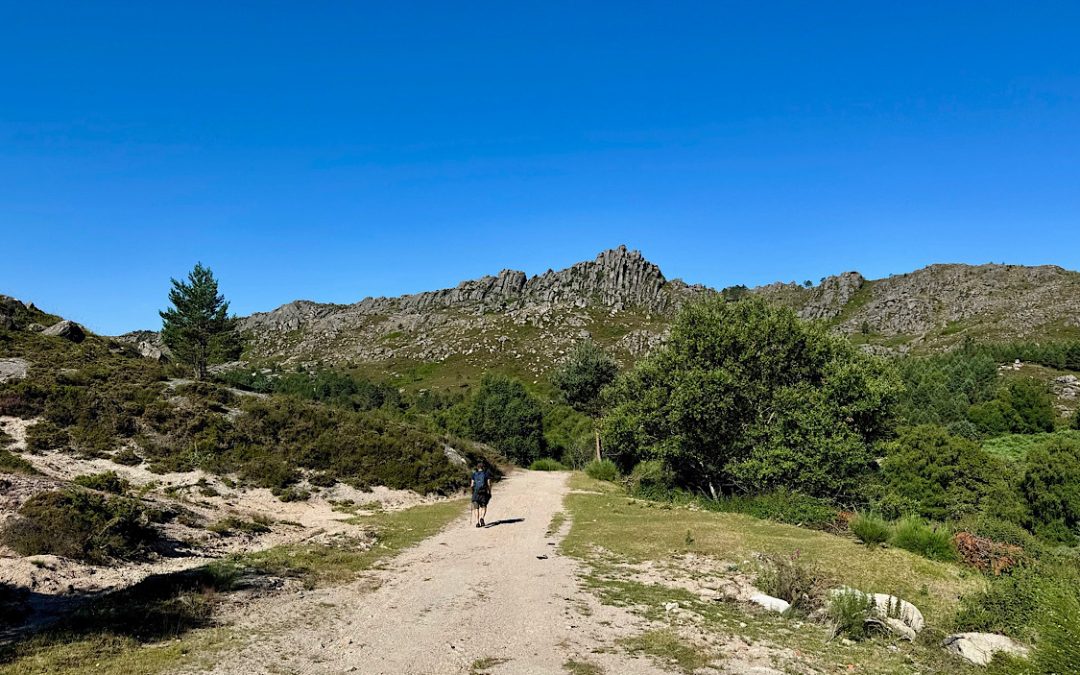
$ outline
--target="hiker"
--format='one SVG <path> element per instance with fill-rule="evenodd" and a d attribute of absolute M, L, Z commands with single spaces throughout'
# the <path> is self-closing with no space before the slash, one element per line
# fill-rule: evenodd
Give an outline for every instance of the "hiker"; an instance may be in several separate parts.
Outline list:
<path fill-rule="evenodd" d="M 484 527 L 487 508 L 491 495 L 490 476 L 489 472 L 485 469 L 483 463 L 478 462 L 472 475 L 472 505 L 477 528 Z"/>

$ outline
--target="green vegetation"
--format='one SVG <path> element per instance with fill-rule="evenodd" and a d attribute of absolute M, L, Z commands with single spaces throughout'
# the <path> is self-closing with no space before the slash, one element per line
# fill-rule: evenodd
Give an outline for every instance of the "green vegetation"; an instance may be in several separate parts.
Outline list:
<path fill-rule="evenodd" d="M 672 629 L 685 624 L 686 612 L 693 612 L 694 624 L 706 634 L 737 635 L 750 642 L 776 645 L 800 652 L 797 668 L 844 673 L 849 663 L 859 663 L 860 671 L 882 675 L 900 672 L 963 673 L 974 671 L 942 651 L 933 637 L 913 643 L 889 641 L 896 649 L 886 649 L 883 642 L 873 638 L 851 644 L 829 639 L 833 628 L 811 621 L 796 621 L 774 614 L 748 611 L 736 603 L 702 600 L 697 593 L 658 581 L 644 584 L 625 575 L 638 564 L 660 565 L 665 577 L 682 571 L 688 579 L 727 573 L 743 574 L 760 570 L 718 562 L 752 560 L 756 554 L 765 554 L 767 560 L 794 561 L 784 575 L 800 582 L 787 584 L 792 588 L 833 588 L 841 585 L 896 595 L 918 605 L 929 624 L 928 635 L 951 629 L 958 597 L 979 591 L 984 581 L 952 564 L 928 560 L 899 549 L 868 549 L 846 537 L 768 521 L 744 515 L 627 498 L 619 487 L 574 475 L 566 505 L 573 523 L 561 549 L 587 564 L 585 582 L 603 602 L 627 608 Z M 712 657 L 701 647 L 676 636 L 682 646 Z M 677 602 L 684 611 L 668 613 L 663 610 L 667 602 Z M 699 566 L 704 561 L 716 561 L 720 569 L 706 571 Z M 692 543 L 687 543 L 686 532 L 692 532 Z M 772 664 L 782 670 L 786 664 Z"/>
<path fill-rule="evenodd" d="M 888 445 L 888 451 L 881 467 L 881 487 L 884 493 L 877 506 L 884 514 L 894 518 L 907 513 L 916 513 L 924 517 L 937 520 L 957 519 L 969 514 L 991 509 L 996 513 L 1015 512 L 1019 507 L 1007 481 L 1008 472 L 1004 463 L 967 439 L 950 435 L 943 427 L 925 425 L 904 430 L 896 441 Z"/>
<path fill-rule="evenodd" d="M 874 547 L 887 542 L 891 535 L 891 529 L 889 523 L 878 515 L 871 513 L 860 513 L 851 521 L 850 526 L 852 533 L 861 541 L 869 547 Z"/>
<path fill-rule="evenodd" d="M 23 556 L 51 554 L 102 564 L 113 558 L 135 558 L 143 554 L 158 538 L 150 520 L 156 515 L 144 508 L 134 499 L 119 497 L 109 497 L 79 489 L 38 493 L 20 507 L 17 518 L 10 522 L 0 533 L 0 540 Z"/>
<path fill-rule="evenodd" d="M 621 644 L 632 654 L 645 654 L 657 659 L 660 663 L 677 667 L 680 671 L 690 674 L 710 664 L 715 657 L 707 651 L 698 646 L 689 644 L 672 630 L 652 630 L 633 637 L 622 640 Z"/>
<path fill-rule="evenodd" d="M 763 558 L 756 580 L 756 586 L 768 595 L 785 600 L 791 605 L 789 612 L 800 615 L 807 615 L 813 610 L 826 590 L 822 573 L 804 561 L 798 550 L 790 555 L 767 555 Z"/>
<path fill-rule="evenodd" d="M 589 463 L 585 469 L 586 474 L 592 478 L 598 480 L 614 482 L 620 479 L 621 475 L 616 464 L 607 458 L 602 460 L 595 460 Z"/>
<path fill-rule="evenodd" d="M 602 410 L 602 390 L 613 382 L 618 373 L 618 364 L 614 359 L 591 341 L 585 341 L 577 345 L 564 362 L 554 372 L 551 377 L 551 382 L 566 403 L 574 409 L 592 418 L 596 445 L 596 460 L 601 459 L 601 437 L 596 421 Z"/>
<path fill-rule="evenodd" d="M 169 293 L 170 308 L 159 313 L 163 321 L 161 333 L 162 340 L 172 351 L 175 358 L 192 368 L 197 379 L 206 380 L 207 366 L 211 363 L 232 360 L 238 357 L 242 348 L 235 327 L 235 319 L 228 316 L 229 303 L 218 292 L 218 283 L 211 270 L 198 263 L 188 275 L 187 282 L 171 279 L 172 287 Z"/>
<path fill-rule="evenodd" d="M 37 473 L 32 464 L 23 458 L 9 451 L 7 447 L 14 443 L 14 439 L 0 429 L 0 473 L 32 474 Z"/>
<path fill-rule="evenodd" d="M 946 561 L 959 561 L 959 556 L 948 529 L 941 525 L 928 523 L 916 516 L 908 516 L 897 522 L 894 526 L 890 542 L 895 546 L 921 555 L 931 560 Z"/>
<path fill-rule="evenodd" d="M 668 343 L 618 379 L 606 393 L 609 409 L 602 422 L 604 438 L 625 471 L 643 459 L 662 459 L 674 471 L 679 485 L 717 497 L 734 491 L 754 493 L 798 485 L 800 490 L 815 496 L 855 495 L 871 469 L 875 445 L 889 434 L 892 407 L 900 387 L 887 363 L 859 352 L 846 341 L 829 335 L 822 326 L 799 321 L 791 310 L 779 309 L 755 298 L 732 304 L 717 298 L 684 307 L 674 325 Z"/>
<path fill-rule="evenodd" d="M 867 621 L 872 615 L 873 605 L 873 597 L 855 590 L 844 590 L 830 596 L 827 607 L 828 616 L 833 625 L 833 634 L 856 640 L 864 639 L 869 636 L 871 629 Z"/>
<path fill-rule="evenodd" d="M 539 401 L 529 394 L 521 383 L 508 377 L 489 374 L 484 376 L 468 407 L 466 421 L 471 437 L 479 441 L 491 444 L 506 456 L 517 463 L 526 466 L 543 455 L 545 448 L 542 420 L 543 413 Z"/>
<path fill-rule="evenodd" d="M 1031 450 L 1028 455 L 1025 470 L 1020 488 L 1030 510 L 1033 532 L 1050 540 L 1070 544 L 1075 542 L 1080 534 L 1080 441 L 1063 438 L 1052 438 L 1042 445 Z"/>
<path fill-rule="evenodd" d="M 529 465 L 529 470 L 540 471 L 563 471 L 567 468 L 557 460 L 550 458 L 542 458 L 534 461 Z"/>
<path fill-rule="evenodd" d="M 71 482 L 86 488 L 123 496 L 130 488 L 130 482 L 122 478 L 115 471 L 110 471 L 97 474 L 76 476 Z"/>

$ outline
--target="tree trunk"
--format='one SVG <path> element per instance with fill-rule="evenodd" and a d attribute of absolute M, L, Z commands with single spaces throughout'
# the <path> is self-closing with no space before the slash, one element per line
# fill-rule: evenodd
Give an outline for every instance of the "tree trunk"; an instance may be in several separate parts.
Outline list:
<path fill-rule="evenodd" d="M 594 428 L 595 438 L 596 461 L 600 462 L 602 457 L 601 452 L 601 441 L 599 432 L 599 428 Z"/>

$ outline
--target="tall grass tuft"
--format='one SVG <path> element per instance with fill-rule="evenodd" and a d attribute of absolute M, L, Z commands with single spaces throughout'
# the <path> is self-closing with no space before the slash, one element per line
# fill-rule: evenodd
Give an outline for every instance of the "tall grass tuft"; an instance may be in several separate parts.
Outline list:
<path fill-rule="evenodd" d="M 617 466 L 611 460 L 605 459 L 603 460 L 595 460 L 586 466 L 585 471 L 587 475 L 594 479 L 613 482 L 617 481 L 621 476 Z"/>
<path fill-rule="evenodd" d="M 959 556 L 948 529 L 942 525 L 930 524 L 915 516 L 909 516 L 900 520 L 894 525 L 891 541 L 892 545 L 916 553 L 932 560 L 953 562 L 959 560 Z"/>
<path fill-rule="evenodd" d="M 887 542 L 891 533 L 889 523 L 879 516 L 871 513 L 864 513 L 856 516 L 850 523 L 850 528 L 857 538 L 869 547 L 874 547 Z"/>

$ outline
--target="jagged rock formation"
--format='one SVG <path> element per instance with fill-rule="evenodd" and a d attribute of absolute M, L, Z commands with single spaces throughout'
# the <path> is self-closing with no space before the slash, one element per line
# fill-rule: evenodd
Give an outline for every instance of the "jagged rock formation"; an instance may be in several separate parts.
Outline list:
<path fill-rule="evenodd" d="M 271 312 L 252 315 L 241 322 L 241 327 L 249 336 L 249 350 L 254 356 L 299 361 L 317 359 L 332 362 L 385 361 L 441 362 L 452 358 L 464 361 L 466 367 L 508 361 L 516 370 L 537 374 L 550 367 L 576 340 L 591 337 L 605 344 L 625 359 L 642 355 L 659 342 L 674 311 L 685 299 L 707 291 L 703 287 L 667 280 L 657 266 L 644 259 L 639 252 L 620 247 L 566 269 L 529 277 L 521 271 L 508 270 L 463 283 L 454 288 L 392 298 L 367 298 L 351 305 L 327 305 L 295 300 Z"/>

